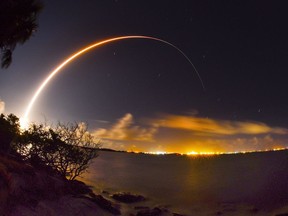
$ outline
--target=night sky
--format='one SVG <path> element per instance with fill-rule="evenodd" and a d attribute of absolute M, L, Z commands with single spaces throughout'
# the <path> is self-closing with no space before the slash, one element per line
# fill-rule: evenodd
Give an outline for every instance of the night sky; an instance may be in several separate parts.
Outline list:
<path fill-rule="evenodd" d="M 2 110 L 5 102 L 5 113 L 13 113 L 22 117 L 30 99 L 43 80 L 57 65 L 74 52 L 92 43 L 117 36 L 132 35 L 146 35 L 166 40 L 181 49 L 191 60 L 200 74 L 205 86 L 204 90 L 195 72 L 187 60 L 177 50 L 166 44 L 151 40 L 137 39 L 118 41 L 98 48 L 80 57 L 60 72 L 42 93 L 32 110 L 29 117 L 31 121 L 42 122 L 46 119 L 52 123 L 59 120 L 65 122 L 87 122 L 92 133 L 102 139 L 102 146 L 115 149 L 141 151 L 198 152 L 217 151 L 224 152 L 250 150 L 262 150 L 288 146 L 288 104 L 287 100 L 288 56 L 287 5 L 272 1 L 164 1 L 106 0 L 90 1 L 86 0 L 52 1 L 45 0 L 44 8 L 39 18 L 39 29 L 29 41 L 15 50 L 12 64 L 9 69 L 0 71 L 0 94 Z"/>

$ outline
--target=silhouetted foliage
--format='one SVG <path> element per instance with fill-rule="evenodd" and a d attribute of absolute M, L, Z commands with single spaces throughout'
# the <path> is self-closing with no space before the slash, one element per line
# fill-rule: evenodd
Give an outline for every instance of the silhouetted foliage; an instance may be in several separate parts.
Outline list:
<path fill-rule="evenodd" d="M 69 180 L 73 180 L 78 176 L 85 172 L 93 158 L 97 157 L 98 144 L 93 137 L 87 130 L 86 126 L 83 124 L 71 124 L 65 125 L 60 123 L 53 129 L 43 125 L 33 125 L 27 130 L 23 132 L 13 144 L 13 148 L 25 158 L 23 159 L 35 166 L 48 166 L 58 172 L 64 177 L 68 178 Z"/>
<path fill-rule="evenodd" d="M 20 126 L 19 123 L 19 118 L 12 114 L 6 116 L 3 114 L 1 114 L 0 117 L 0 151 L 2 152 L 6 152 L 10 151 L 10 145 L 13 140 L 19 135 Z"/>
<path fill-rule="evenodd" d="M 22 44 L 28 40 L 33 34 L 37 28 L 37 19 L 38 15 L 42 8 L 42 3 L 38 0 L 0 0 L 0 41 L 1 63 L 1 68 L 7 68 L 11 64 L 12 58 L 12 53 L 18 43 Z"/>
<path fill-rule="evenodd" d="M 34 124 L 30 126 L 28 130 L 20 130 L 19 118 L 12 114 L 6 116 L 2 114 L 0 116 L 0 153 L 11 153 L 18 156 L 20 155 L 23 160 L 30 163 L 32 166 L 37 167 L 41 166 L 49 167 L 61 174 L 64 177 L 73 180 L 87 170 L 88 166 L 92 159 L 96 158 L 99 146 L 98 141 L 95 141 L 94 137 L 89 133 L 85 124 L 63 124 L 59 123 L 56 127 L 52 128 L 41 124 L 40 125 Z"/>

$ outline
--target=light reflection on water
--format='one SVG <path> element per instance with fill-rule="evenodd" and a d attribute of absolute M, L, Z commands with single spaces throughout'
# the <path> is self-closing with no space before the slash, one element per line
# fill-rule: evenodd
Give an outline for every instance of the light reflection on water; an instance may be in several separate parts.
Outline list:
<path fill-rule="evenodd" d="M 101 151 L 98 158 L 91 165 L 88 172 L 84 177 L 85 182 L 95 187 L 97 191 L 106 190 L 112 192 L 131 192 L 141 194 L 153 199 L 158 203 L 170 205 L 175 209 L 183 209 L 187 212 L 199 204 L 212 205 L 225 202 L 242 202 L 254 205 L 260 208 L 273 208 L 288 203 L 288 151 L 233 155 L 221 155 L 213 157 L 194 157 L 170 155 L 152 155 L 125 153 L 107 152 Z"/>

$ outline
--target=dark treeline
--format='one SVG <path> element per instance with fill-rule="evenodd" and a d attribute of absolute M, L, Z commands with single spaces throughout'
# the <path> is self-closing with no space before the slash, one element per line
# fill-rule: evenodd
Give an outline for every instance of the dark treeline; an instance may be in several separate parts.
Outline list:
<path fill-rule="evenodd" d="M 19 118 L 12 114 L 6 116 L 1 113 L 0 120 L 0 152 L 11 155 L 31 165 L 36 168 L 46 168 L 58 173 L 62 176 L 70 180 L 73 180 L 87 170 L 88 166 L 92 159 L 96 158 L 98 150 L 99 144 L 87 130 L 86 126 L 82 124 L 64 124 L 58 123 L 57 127 L 52 127 L 42 124 L 33 124 L 27 129 L 20 129 Z"/>

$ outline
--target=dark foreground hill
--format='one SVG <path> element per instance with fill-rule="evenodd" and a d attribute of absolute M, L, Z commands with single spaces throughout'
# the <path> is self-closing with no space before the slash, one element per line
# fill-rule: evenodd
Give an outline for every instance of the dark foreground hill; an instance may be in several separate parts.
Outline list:
<path fill-rule="evenodd" d="M 129 216 L 172 216 L 176 215 L 180 216 L 182 215 L 170 212 L 165 208 L 143 206 L 142 202 L 146 200 L 142 195 L 135 195 L 128 193 L 111 194 L 110 198 L 105 198 L 101 195 L 96 194 L 86 185 L 82 182 L 75 180 L 71 181 L 64 178 L 46 167 L 42 167 L 41 169 L 32 167 L 13 157 L 5 154 L 0 154 L 0 216 L 80 216 L 100 216 L 123 215 L 127 215 L 127 208 L 129 212 Z M 133 206 L 128 206 L 132 203 L 136 203 L 137 207 Z"/>
<path fill-rule="evenodd" d="M 114 215 L 119 214 L 119 210 L 113 207 L 111 203 L 103 198 L 101 204 L 101 197 L 94 194 L 91 189 L 81 182 L 77 181 L 69 181 L 46 169 L 38 170 L 17 160 L 13 157 L 2 154 L 0 156 L 0 215 L 10 216 L 51 215 L 79 215 L 79 211 L 83 215 Z M 107 203 L 103 207 L 103 201 Z"/>

